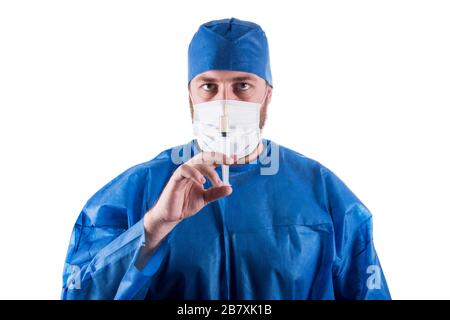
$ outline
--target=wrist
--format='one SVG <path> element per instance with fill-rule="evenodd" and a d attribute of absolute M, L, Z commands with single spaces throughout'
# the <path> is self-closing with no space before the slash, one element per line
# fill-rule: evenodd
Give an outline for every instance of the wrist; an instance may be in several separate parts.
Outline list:
<path fill-rule="evenodd" d="M 150 249 L 152 249 L 157 246 L 162 239 L 175 227 L 178 222 L 168 222 L 161 218 L 157 208 L 154 207 L 145 214 L 144 219 L 145 242 L 145 246 Z"/>

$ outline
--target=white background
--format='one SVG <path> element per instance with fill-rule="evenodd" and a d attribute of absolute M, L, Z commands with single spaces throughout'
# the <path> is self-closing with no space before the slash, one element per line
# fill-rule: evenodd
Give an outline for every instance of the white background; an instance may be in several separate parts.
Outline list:
<path fill-rule="evenodd" d="M 269 39 L 274 87 L 273 99 L 264 136 L 321 162 L 344 180 L 374 214 L 374 241 L 394 299 L 449 299 L 450 189 L 449 115 L 450 99 L 450 6 L 448 1 L 188 1 L 0 1 L 0 299 L 59 299 L 62 269 L 72 227 L 83 205 L 94 192 L 127 168 L 150 159 L 169 147 L 185 143 L 192 138 L 187 89 L 187 46 L 199 24 L 210 20 L 233 17 L 260 23 Z"/>

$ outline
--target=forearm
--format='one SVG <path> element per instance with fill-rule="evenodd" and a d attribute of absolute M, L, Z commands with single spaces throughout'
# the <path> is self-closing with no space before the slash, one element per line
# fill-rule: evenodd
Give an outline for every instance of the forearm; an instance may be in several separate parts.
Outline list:
<path fill-rule="evenodd" d="M 152 208 L 149 212 L 147 212 L 144 218 L 145 240 L 145 245 L 141 247 L 137 259 L 136 257 L 135 265 L 138 270 L 142 270 L 151 256 L 158 247 L 163 239 L 171 232 L 178 222 L 166 222 L 159 219 L 157 213 L 156 215 Z"/>

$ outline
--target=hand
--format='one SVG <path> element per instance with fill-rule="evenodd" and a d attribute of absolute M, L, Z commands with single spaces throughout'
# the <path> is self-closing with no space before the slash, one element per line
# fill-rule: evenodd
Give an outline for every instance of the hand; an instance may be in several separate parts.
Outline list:
<path fill-rule="evenodd" d="M 232 187 L 226 184 L 225 186 L 214 169 L 217 165 L 223 163 L 228 165 L 233 163 L 233 159 L 218 153 L 199 153 L 186 163 L 178 167 L 172 175 L 162 192 L 155 206 L 146 213 L 144 217 L 144 222 L 146 245 L 142 247 L 136 260 L 135 265 L 140 271 L 145 266 L 149 258 L 165 236 L 174 228 L 176 224 L 186 218 L 193 216 L 207 204 L 232 193 Z M 206 181 L 205 176 L 211 181 L 212 187 L 208 189 L 204 189 L 203 185 Z"/>
<path fill-rule="evenodd" d="M 199 211 L 207 204 L 232 193 L 232 188 L 228 185 L 224 185 L 214 168 L 218 165 L 223 163 L 229 165 L 233 163 L 233 158 L 224 155 L 219 153 L 209 153 L 203 152 L 198 154 L 187 162 L 177 168 L 169 180 L 161 194 L 157 202 L 151 211 L 152 219 L 156 219 L 160 223 L 176 223 L 184 219 L 194 215 Z M 203 185 L 206 181 L 205 176 L 211 181 L 212 187 L 206 190 Z M 151 221 L 150 217 L 143 220 Z"/>

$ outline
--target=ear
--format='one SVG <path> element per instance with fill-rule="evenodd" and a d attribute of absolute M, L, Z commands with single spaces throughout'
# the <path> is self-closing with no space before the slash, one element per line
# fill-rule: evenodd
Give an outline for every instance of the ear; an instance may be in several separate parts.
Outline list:
<path fill-rule="evenodd" d="M 269 85 L 268 86 L 267 98 L 267 104 L 270 104 L 271 101 L 273 88 Z"/>
<path fill-rule="evenodd" d="M 190 93 L 188 98 L 189 102 L 189 105 L 191 117 L 191 122 L 193 123 L 194 110 L 193 109 L 193 104 Z"/>

